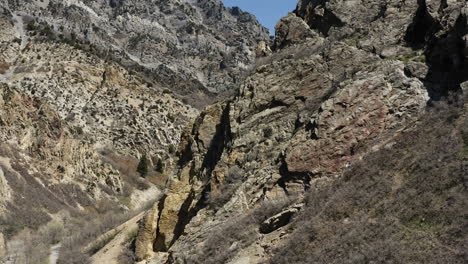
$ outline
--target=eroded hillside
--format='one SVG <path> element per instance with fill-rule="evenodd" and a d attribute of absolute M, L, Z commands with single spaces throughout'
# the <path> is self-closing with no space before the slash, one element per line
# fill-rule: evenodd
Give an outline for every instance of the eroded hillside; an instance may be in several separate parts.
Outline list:
<path fill-rule="evenodd" d="M 77 0 L 46 0 L 42 1 L 30 0 L 2 0 L 0 6 L 4 12 L 23 20 L 26 24 L 46 27 L 47 34 L 51 37 L 80 46 L 91 46 L 96 53 L 108 55 L 127 69 L 142 73 L 146 80 L 170 89 L 193 105 L 201 107 L 214 101 L 219 94 L 230 94 L 237 86 L 254 61 L 258 41 L 269 39 L 267 30 L 256 21 L 255 17 L 237 8 L 225 8 L 219 0 L 190 1 L 176 0 L 167 1 L 151 0 L 128 1 L 114 0 L 85 1 Z"/>

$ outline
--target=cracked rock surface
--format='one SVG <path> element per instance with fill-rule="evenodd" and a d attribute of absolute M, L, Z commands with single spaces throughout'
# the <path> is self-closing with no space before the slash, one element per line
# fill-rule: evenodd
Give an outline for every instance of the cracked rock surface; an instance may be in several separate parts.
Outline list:
<path fill-rule="evenodd" d="M 224 103 L 207 108 L 196 120 L 191 131 L 184 132 L 179 149 L 179 176 L 169 189 L 167 197 L 170 202 L 167 214 L 163 212 L 161 216 L 171 218 L 172 225 L 158 236 L 166 238 L 169 231 L 172 241 L 153 250 L 167 252 L 171 255 L 169 263 L 266 263 L 276 249 L 284 247 L 288 232 L 278 225 L 266 236 L 250 229 L 255 221 L 256 211 L 266 201 L 279 201 L 297 196 L 300 201 L 310 188 L 330 185 L 349 170 L 376 152 L 383 152 L 394 145 L 395 139 L 420 122 L 431 102 L 441 100 L 451 93 L 459 94 L 468 74 L 466 34 L 468 29 L 465 1 L 314 1 L 300 0 L 296 10 L 278 22 L 273 55 L 258 58 L 255 70 L 241 85 L 237 95 Z M 263 221 L 276 215 L 266 212 Z M 160 201 L 160 208 L 165 208 L 166 202 Z M 252 236 L 242 236 L 245 229 Z M 173 208 L 179 208 L 176 216 Z"/>

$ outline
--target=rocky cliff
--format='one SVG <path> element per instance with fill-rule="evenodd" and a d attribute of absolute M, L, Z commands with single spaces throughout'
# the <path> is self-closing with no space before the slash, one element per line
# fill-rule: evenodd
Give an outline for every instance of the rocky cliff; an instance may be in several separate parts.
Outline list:
<path fill-rule="evenodd" d="M 140 231 L 145 243 L 137 244 L 138 258 L 144 259 L 155 254 L 147 246 L 153 241 L 153 250 L 158 253 L 146 263 L 351 263 L 370 262 L 461 263 L 466 261 L 466 234 L 462 220 L 466 197 L 466 104 L 462 95 L 468 76 L 468 7 L 465 1 L 305 1 L 299 1 L 296 9 L 277 24 L 273 54 L 257 60 L 255 71 L 241 84 L 238 94 L 234 98 L 207 108 L 201 113 L 191 128 L 183 133 L 178 152 L 178 172 L 165 197 L 159 203 L 156 218 L 154 212 L 149 214 Z M 374 254 L 383 250 L 385 255 Z"/>
<path fill-rule="evenodd" d="M 255 58 L 255 50 L 258 41 L 269 39 L 268 31 L 256 21 L 255 17 L 237 8 L 225 8 L 219 0 L 190 1 L 174 0 L 167 1 L 151 0 L 132 1 L 114 0 L 84 1 L 78 0 L 64 1 L 58 0 L 34 1 L 22 1 L 2 0 L 0 5 L 5 13 L 13 15 L 29 24 L 34 23 L 46 27 L 46 33 L 51 37 L 83 47 L 90 47 L 102 56 L 109 56 L 128 69 L 142 74 L 146 80 L 170 89 L 193 105 L 201 107 L 211 102 L 220 94 L 231 93 L 249 70 Z"/>

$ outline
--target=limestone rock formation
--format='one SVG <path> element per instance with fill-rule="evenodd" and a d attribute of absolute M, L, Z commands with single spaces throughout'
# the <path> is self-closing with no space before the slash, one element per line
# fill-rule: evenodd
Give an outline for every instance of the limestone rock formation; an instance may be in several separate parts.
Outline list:
<path fill-rule="evenodd" d="M 289 15 L 281 19 L 278 23 L 275 28 L 276 33 L 275 44 L 275 48 L 281 48 L 285 46 L 304 41 L 305 39 L 314 37 L 314 31 L 312 31 L 310 27 L 306 24 L 304 20 L 297 16 L 293 13 L 290 13 Z"/>
<path fill-rule="evenodd" d="M 256 57 L 263 57 L 271 55 L 272 52 L 270 47 L 269 47 L 267 42 L 265 41 L 260 41 L 257 47 L 256 52 Z"/>
<path fill-rule="evenodd" d="M 69 1 L 54 0 L 40 1 L 31 0 L 25 1 L 13 1 L 1 0 L 0 5 L 0 12 L 12 14 L 25 21 L 35 20 L 37 24 L 43 24 L 51 31 L 50 35 L 68 42 L 74 42 L 83 47 L 90 45 L 101 55 L 111 57 L 127 68 L 142 73 L 149 80 L 163 85 L 197 106 L 202 106 L 213 101 L 217 93 L 232 92 L 255 58 L 255 50 L 258 41 L 268 39 L 268 31 L 256 21 L 255 17 L 236 8 L 227 8 L 218 0 L 188 1 L 175 0 L 165 1 L 159 0 L 149 3 L 145 0 L 131 1 L 110 1 L 106 0 L 92 1 L 73 0 Z"/>

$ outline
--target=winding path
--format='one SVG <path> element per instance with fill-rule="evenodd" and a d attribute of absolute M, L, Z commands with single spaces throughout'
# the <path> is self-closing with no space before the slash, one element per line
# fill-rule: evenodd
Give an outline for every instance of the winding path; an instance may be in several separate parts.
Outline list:
<path fill-rule="evenodd" d="M 57 264 L 58 259 L 59 257 L 59 253 L 61 246 L 62 245 L 59 244 L 52 246 L 50 249 L 49 264 Z"/>

